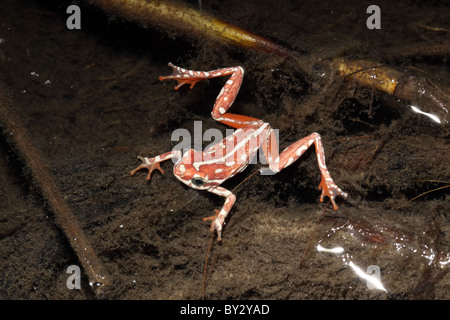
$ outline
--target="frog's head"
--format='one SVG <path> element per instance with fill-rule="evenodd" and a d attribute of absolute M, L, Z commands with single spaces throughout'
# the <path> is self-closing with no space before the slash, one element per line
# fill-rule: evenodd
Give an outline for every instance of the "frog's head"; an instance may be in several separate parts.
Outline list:
<path fill-rule="evenodd" d="M 212 187 L 217 185 L 214 181 L 209 181 L 208 174 L 201 170 L 201 160 L 197 161 L 196 157 L 201 156 L 201 152 L 198 152 L 192 149 L 190 149 L 184 153 L 182 158 L 175 164 L 174 169 L 174 175 L 181 181 L 190 187 L 196 189 L 203 190 L 208 189 Z"/>

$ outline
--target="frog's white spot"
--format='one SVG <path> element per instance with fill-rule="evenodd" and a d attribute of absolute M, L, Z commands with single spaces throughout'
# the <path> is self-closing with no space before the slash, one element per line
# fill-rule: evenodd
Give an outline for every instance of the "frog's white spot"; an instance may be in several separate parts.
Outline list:
<path fill-rule="evenodd" d="M 231 85 L 233 84 L 233 80 L 227 80 L 226 84 Z"/>
<path fill-rule="evenodd" d="M 215 173 L 219 173 L 223 172 L 223 169 L 219 168 L 220 169 L 216 169 L 215 172 Z"/>
<path fill-rule="evenodd" d="M 208 77 L 209 76 L 209 72 L 204 72 L 204 74 L 203 72 L 204 76 Z"/>
<path fill-rule="evenodd" d="M 290 157 L 286 165 L 287 166 L 288 166 L 293 163 L 293 159 L 294 160 L 291 156 L 291 159 Z"/>
<path fill-rule="evenodd" d="M 183 73 L 183 77 L 189 77 L 189 75 L 185 73 L 184 75 Z"/>
<path fill-rule="evenodd" d="M 181 77 L 181 74 L 177 74 L 176 77 L 179 78 Z"/>
<path fill-rule="evenodd" d="M 305 150 L 306 152 L 306 150 L 308 147 L 304 145 L 302 146 L 297 150 L 296 155 L 298 156 L 302 155 Z"/>
<path fill-rule="evenodd" d="M 237 162 L 233 161 L 228 163 L 226 161 L 225 165 L 229 167 L 235 165 L 236 163 Z"/>
<path fill-rule="evenodd" d="M 324 163 L 324 161 L 323 157 L 318 157 L 318 161 L 319 167 L 326 170 L 327 169 Z"/>
<path fill-rule="evenodd" d="M 224 114 L 226 111 L 223 107 L 219 107 L 219 110 L 220 114 Z"/>
<path fill-rule="evenodd" d="M 242 164 L 243 163 L 245 163 L 247 159 L 247 155 L 246 154 L 242 154 L 241 157 Z"/>
<path fill-rule="evenodd" d="M 179 167 L 180 172 L 184 173 L 186 170 L 185 166 L 184 166 L 182 163 Z"/>
<path fill-rule="evenodd" d="M 193 75 L 193 71 L 191 70 L 189 70 L 189 73 L 192 77 Z"/>
<path fill-rule="evenodd" d="M 219 76 L 223 74 L 221 72 L 217 72 L 216 71 L 215 76 Z"/>
<path fill-rule="evenodd" d="M 229 98 L 225 96 L 224 99 L 224 101 L 227 101 L 228 99 Z"/>
<path fill-rule="evenodd" d="M 154 159 L 154 162 L 160 162 L 161 158 L 160 160 L 160 156 L 156 156 Z"/>

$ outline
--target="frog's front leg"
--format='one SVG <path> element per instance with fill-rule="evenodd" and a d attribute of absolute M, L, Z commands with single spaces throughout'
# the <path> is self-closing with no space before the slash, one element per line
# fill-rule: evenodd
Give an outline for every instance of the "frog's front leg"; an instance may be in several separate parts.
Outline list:
<path fill-rule="evenodd" d="M 204 218 L 203 221 L 212 220 L 210 231 L 212 232 L 217 231 L 219 242 L 222 238 L 221 239 L 221 235 L 224 222 L 225 219 L 232 207 L 237 197 L 230 191 L 222 187 L 219 186 L 209 190 L 208 191 L 215 194 L 226 198 L 224 205 L 221 210 L 214 215 L 209 217 Z"/>
<path fill-rule="evenodd" d="M 147 169 L 148 171 L 147 180 L 150 180 L 151 175 L 153 170 L 158 170 L 162 173 L 164 173 L 159 164 L 159 163 L 170 159 L 175 157 L 176 158 L 181 158 L 181 151 L 171 151 L 155 157 L 151 158 L 139 156 L 136 157 L 141 160 L 142 162 L 143 163 L 130 172 L 131 175 L 134 175 L 135 172 L 142 169 Z"/>

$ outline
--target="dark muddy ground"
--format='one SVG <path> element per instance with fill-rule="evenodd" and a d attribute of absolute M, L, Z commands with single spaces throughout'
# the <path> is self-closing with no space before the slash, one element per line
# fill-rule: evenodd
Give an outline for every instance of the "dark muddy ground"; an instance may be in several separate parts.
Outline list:
<path fill-rule="evenodd" d="M 319 173 L 313 150 L 307 152 L 299 161 L 275 176 L 255 175 L 235 190 L 237 201 L 228 218 L 221 243 L 214 242 L 209 258 L 205 299 L 449 299 L 450 257 L 449 189 L 443 189 L 426 195 L 397 209 L 405 200 L 445 184 L 418 180 L 450 180 L 449 160 L 450 150 L 448 126 L 437 124 L 423 116 L 411 112 L 408 103 L 355 84 L 342 84 L 336 76 L 327 88 L 318 89 L 308 70 L 301 70 L 293 61 L 166 33 L 113 18 L 81 1 L 82 29 L 73 31 L 66 29 L 66 7 L 72 2 L 5 0 L 0 3 L 0 78 L 13 97 L 13 103 L 90 241 L 114 282 L 103 294 L 112 299 L 200 299 L 202 294 L 203 269 L 210 236 L 208 223 L 201 220 L 223 205 L 223 198 L 183 186 L 171 173 L 172 163 L 163 163 L 164 175 L 156 172 L 148 183 L 143 171 L 130 178 L 129 171 L 138 164 L 136 155 L 157 155 L 171 150 L 178 141 L 171 141 L 171 133 L 179 127 L 193 131 L 194 121 L 202 121 L 203 129 L 227 127 L 210 119 L 210 111 L 224 79 L 212 80 L 175 92 L 172 83 L 159 83 L 158 76 L 169 74 L 168 61 L 200 71 L 241 64 L 247 73 L 232 112 L 264 119 L 280 130 L 281 148 L 315 131 L 322 135 L 330 171 L 337 184 L 349 194 L 348 200 L 338 199 L 338 212 L 318 201 Z M 445 89 L 450 82 L 448 55 L 438 54 L 408 57 L 407 50 L 450 41 L 450 9 L 444 0 L 421 4 L 414 1 L 378 2 L 382 15 L 381 31 L 366 29 L 368 2 L 340 2 L 258 1 L 203 1 L 203 8 L 217 17 L 288 43 L 294 50 L 307 52 L 312 61 L 341 56 L 383 61 L 400 70 L 424 74 Z M 95 298 L 84 275 L 81 290 L 67 290 L 67 266 L 80 263 L 21 161 L 2 136 L 1 142 L 0 175 L 0 295 L 1 299 L 76 299 Z M 370 289 L 352 265 L 364 271 L 371 265 L 378 266 L 384 290 Z M 231 190 L 259 167 L 251 165 L 246 171 L 223 184 Z M 319 252 L 318 244 L 325 248 L 343 247 L 344 253 Z"/>

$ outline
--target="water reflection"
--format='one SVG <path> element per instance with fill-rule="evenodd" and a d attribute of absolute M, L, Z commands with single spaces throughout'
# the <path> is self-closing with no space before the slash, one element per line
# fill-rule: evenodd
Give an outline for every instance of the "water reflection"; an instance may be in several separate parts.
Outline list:
<path fill-rule="evenodd" d="M 441 124 L 441 121 L 438 116 L 435 115 L 431 113 L 425 112 L 421 110 L 417 107 L 413 105 L 411 105 L 411 109 L 415 112 L 426 116 L 428 117 L 435 122 Z"/>
<path fill-rule="evenodd" d="M 319 224 L 328 225 L 326 232 L 316 244 L 316 250 L 321 254 L 336 257 L 338 266 L 340 262 L 357 277 L 364 281 L 369 289 L 375 289 L 392 294 L 409 294 L 420 297 L 432 297 L 433 288 L 437 286 L 441 289 L 446 280 L 447 270 L 450 260 L 450 253 L 443 251 L 447 248 L 441 245 L 437 239 L 435 234 L 429 231 L 414 232 L 412 228 L 407 231 L 394 227 L 395 223 L 389 222 L 389 227 L 384 223 L 366 220 L 359 217 L 350 216 L 340 217 L 325 217 Z"/>
<path fill-rule="evenodd" d="M 340 247 L 326 248 L 318 244 L 316 247 L 317 250 L 321 252 L 325 252 L 338 254 L 342 254 L 341 257 L 344 265 L 348 266 L 354 271 L 357 276 L 366 281 L 368 289 L 376 289 L 381 290 L 387 292 L 387 291 L 381 282 L 380 278 L 380 268 L 374 265 L 370 265 L 367 269 L 367 272 L 364 271 L 353 262 L 349 259 L 349 255 L 345 253 L 344 248 Z"/>

